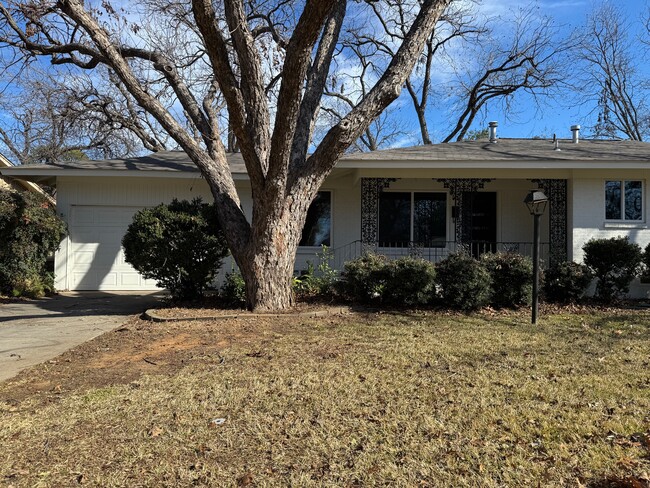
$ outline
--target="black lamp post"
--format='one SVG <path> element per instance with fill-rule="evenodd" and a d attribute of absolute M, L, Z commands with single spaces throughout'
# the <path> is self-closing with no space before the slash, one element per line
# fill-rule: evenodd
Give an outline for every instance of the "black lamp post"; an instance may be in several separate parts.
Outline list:
<path fill-rule="evenodd" d="M 545 212 L 548 200 L 545 194 L 540 190 L 531 190 L 524 201 L 534 219 L 534 232 L 533 255 L 533 265 L 532 318 L 531 323 L 536 324 L 538 312 L 539 282 L 539 263 L 540 235 L 539 230 L 541 217 Z"/>

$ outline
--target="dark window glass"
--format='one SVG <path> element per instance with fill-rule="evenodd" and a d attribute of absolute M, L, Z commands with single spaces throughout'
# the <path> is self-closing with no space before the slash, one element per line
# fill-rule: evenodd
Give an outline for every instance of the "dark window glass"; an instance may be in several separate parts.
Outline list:
<path fill-rule="evenodd" d="M 313 246 L 330 245 L 331 219 L 331 193 L 327 191 L 319 191 L 316 197 L 308 209 L 307 216 L 299 246 Z"/>
<path fill-rule="evenodd" d="M 446 244 L 446 193 L 414 193 L 414 210 L 413 239 L 415 243 L 423 245 L 426 247 L 444 247 Z"/>
<path fill-rule="evenodd" d="M 625 220 L 635 220 L 639 221 L 642 220 L 642 181 L 625 181 Z"/>
<path fill-rule="evenodd" d="M 411 193 L 401 192 L 384 192 L 380 194 L 379 205 L 379 245 L 390 246 L 407 246 L 410 240 L 411 210 Z"/>
<path fill-rule="evenodd" d="M 606 219 L 611 220 L 619 220 L 622 218 L 621 211 L 621 181 L 606 181 L 605 186 L 605 203 Z"/>

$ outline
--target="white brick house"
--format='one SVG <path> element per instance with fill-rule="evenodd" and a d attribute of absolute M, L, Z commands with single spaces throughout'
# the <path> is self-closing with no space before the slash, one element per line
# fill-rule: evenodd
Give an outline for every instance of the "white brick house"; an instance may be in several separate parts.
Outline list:
<path fill-rule="evenodd" d="M 312 207 L 296 262 L 296 270 L 305 269 L 307 260 L 313 260 L 323 243 L 335 250 L 335 267 L 369 246 L 392 256 L 412 252 L 436 261 L 462 245 L 476 253 L 488 250 L 511 250 L 529 254 L 532 240 L 532 220 L 523 201 L 530 188 L 542 188 L 551 201 L 542 221 L 542 256 L 547 264 L 554 260 L 582 260 L 582 247 L 590 238 L 624 236 L 644 247 L 650 242 L 648 212 L 650 169 L 650 144 L 627 141 L 559 141 L 558 147 L 548 140 L 501 139 L 497 142 L 473 141 L 387 150 L 346 156 L 338 163 Z M 207 185 L 183 152 L 166 152 L 139 158 L 105 161 L 89 161 L 0 169 L 1 174 L 57 186 L 57 208 L 69 224 L 70 234 L 56 255 L 56 286 L 64 290 L 142 290 L 156 287 L 124 262 L 120 241 L 132 215 L 138 209 L 179 198 L 211 197 Z M 231 168 L 245 209 L 250 212 L 250 189 L 240 154 L 230 155 Z M 648 296 L 650 285 L 634 283 L 632 296 Z"/>

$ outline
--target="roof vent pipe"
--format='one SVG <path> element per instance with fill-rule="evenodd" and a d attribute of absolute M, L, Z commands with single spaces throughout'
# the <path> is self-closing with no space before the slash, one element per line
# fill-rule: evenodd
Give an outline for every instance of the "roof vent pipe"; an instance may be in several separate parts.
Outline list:
<path fill-rule="evenodd" d="M 574 125 L 570 127 L 573 135 L 572 140 L 573 143 L 577 144 L 579 143 L 580 125 Z"/>
<path fill-rule="evenodd" d="M 489 123 L 489 141 L 492 143 L 497 143 L 497 132 L 498 122 L 494 121 L 490 122 Z"/>

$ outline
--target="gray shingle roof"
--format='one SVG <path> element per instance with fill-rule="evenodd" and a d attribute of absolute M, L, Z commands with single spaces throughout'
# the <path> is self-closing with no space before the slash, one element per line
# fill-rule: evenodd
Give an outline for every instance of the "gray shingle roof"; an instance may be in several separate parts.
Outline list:
<path fill-rule="evenodd" d="M 484 160 L 488 161 L 507 160 L 535 161 L 544 160 L 568 160 L 633 161 L 650 161 L 650 144 L 641 142 L 629 141 L 581 140 L 577 145 L 568 140 L 559 140 L 560 151 L 555 151 L 553 141 L 545 139 L 500 139 L 496 144 L 485 140 L 459 142 L 383 150 L 373 152 L 352 154 L 341 159 L 348 161 L 395 161 L 406 160 L 457 161 Z"/>
<path fill-rule="evenodd" d="M 164 151 L 140 157 L 134 157 L 123 159 L 101 160 L 83 160 L 69 161 L 44 165 L 37 165 L 41 167 L 46 166 L 50 168 L 90 170 L 125 170 L 148 171 L 167 171 L 198 172 L 197 168 L 184 151 Z M 246 172 L 241 154 L 228 154 L 228 159 L 233 173 L 240 173 L 245 174 Z"/>
<path fill-rule="evenodd" d="M 547 161 L 607 161 L 616 162 L 625 161 L 650 162 L 650 144 L 636 141 L 606 141 L 582 140 L 577 145 L 568 140 L 560 140 L 559 145 L 561 151 L 555 151 L 553 141 L 542 139 L 500 139 L 496 144 L 485 140 L 469 141 L 391 149 L 372 152 L 348 154 L 341 158 L 346 167 L 363 167 L 365 163 L 376 162 L 423 161 L 486 161 L 486 163 L 498 161 L 522 162 Z M 186 172 L 198 172 L 197 168 L 183 151 L 165 151 L 141 157 L 96 161 L 84 160 L 37 166 L 42 169 L 115 170 Z M 233 173 L 245 175 L 246 171 L 241 154 L 231 154 L 227 156 Z M 35 166 L 24 167 L 24 170 Z"/>

